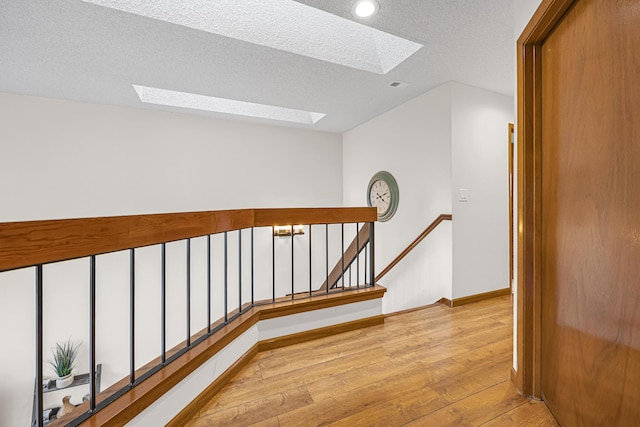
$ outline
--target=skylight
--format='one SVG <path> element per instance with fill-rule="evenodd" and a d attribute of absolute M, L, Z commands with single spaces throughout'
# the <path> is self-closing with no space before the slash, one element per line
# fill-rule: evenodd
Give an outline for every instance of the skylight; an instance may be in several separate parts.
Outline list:
<path fill-rule="evenodd" d="M 386 74 L 420 49 L 423 45 L 399 37 L 291 0 L 98 0 L 81 0 L 86 2 L 114 9 L 256 44 L 378 74 Z"/>
<path fill-rule="evenodd" d="M 137 85 L 132 85 L 141 101 L 145 103 L 200 110 L 276 120 L 308 124 L 314 124 L 326 115 L 325 114 L 281 107 L 207 96 Z"/>

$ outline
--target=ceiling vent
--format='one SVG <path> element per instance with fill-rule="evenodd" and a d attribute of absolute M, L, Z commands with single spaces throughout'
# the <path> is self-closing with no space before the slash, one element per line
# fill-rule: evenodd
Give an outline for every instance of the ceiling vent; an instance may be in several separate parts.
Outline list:
<path fill-rule="evenodd" d="M 404 88 L 410 85 L 409 84 L 409 83 L 408 83 L 396 81 L 389 83 L 388 86 L 394 88 Z"/>

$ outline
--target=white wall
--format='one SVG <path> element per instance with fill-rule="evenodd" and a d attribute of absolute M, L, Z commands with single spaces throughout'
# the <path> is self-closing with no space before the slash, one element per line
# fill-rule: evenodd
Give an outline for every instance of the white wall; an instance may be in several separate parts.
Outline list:
<path fill-rule="evenodd" d="M 396 312 L 401 310 L 424 306 L 436 302 L 444 297 L 450 300 L 452 296 L 452 225 L 450 221 L 444 221 L 424 240 L 404 258 L 398 266 L 390 271 L 382 280 L 389 288 L 383 300 L 383 308 L 386 313 Z"/>
<path fill-rule="evenodd" d="M 539 6 L 542 2 L 542 0 L 513 0 L 514 20 L 514 43 L 518 39 L 524 29 Z"/>
<path fill-rule="evenodd" d="M 477 88 L 457 83 L 451 83 L 451 93 L 452 129 L 451 133 L 452 155 L 453 231 L 453 299 L 509 287 L 508 204 L 508 126 L 514 119 L 512 98 Z M 459 189 L 468 189 L 468 202 L 459 201 Z"/>
<path fill-rule="evenodd" d="M 387 275 L 380 282 L 389 289 L 383 300 L 383 311 L 387 313 L 432 303 L 443 297 L 458 298 L 508 287 L 508 123 L 513 121 L 513 103 L 510 97 L 453 82 L 441 86 L 344 134 L 344 205 L 359 205 L 366 201 L 366 190 L 370 177 L 379 170 L 387 170 L 394 175 L 400 188 L 400 203 L 396 214 L 388 223 L 378 223 L 376 227 L 376 270 L 380 271 L 441 213 L 453 213 L 453 226 L 443 225 Z M 458 202 L 459 188 L 469 189 L 469 202 Z"/>
<path fill-rule="evenodd" d="M 342 202 L 342 150 L 341 135 L 154 111 L 97 105 L 0 93 L 0 222 L 9 221 L 258 207 L 340 206 Z M 35 355 L 34 336 L 34 274 L 32 268 L 0 274 L 0 342 L 20 351 L 14 354 L 0 352 L 3 380 L 0 386 L 0 426 L 27 425 L 31 418 Z M 45 361 L 55 342 L 69 338 L 82 343 L 76 372 L 87 372 L 87 293 L 88 261 L 78 260 L 45 267 Z M 98 257 L 98 292 L 102 301 L 111 300 L 109 311 L 98 309 L 98 357 L 103 363 L 103 389 L 128 371 L 128 253 L 116 253 Z M 144 363 L 159 350 L 159 334 L 147 331 L 159 331 L 159 247 L 137 250 L 137 366 Z M 168 245 L 168 282 L 174 286 L 169 296 L 171 317 L 168 335 L 169 346 L 185 337 L 185 295 L 182 290 L 185 274 L 184 241 Z M 198 330 L 206 319 L 203 300 L 205 278 L 201 272 L 206 260 L 202 238 L 192 242 L 193 301 L 192 330 Z M 75 402 L 87 391 L 80 388 L 73 391 Z M 279 250 L 290 251 L 290 243 L 278 241 Z M 303 240 L 297 240 L 297 251 L 306 254 Z M 229 281 L 234 284 L 237 269 L 231 267 Z M 47 395 L 48 406 L 62 397 Z M 238 245 L 232 235 L 230 253 Z M 45 375 L 52 374 L 45 365 Z"/>
<path fill-rule="evenodd" d="M 380 272 L 385 267 L 441 213 L 451 213 L 451 117 L 449 85 L 442 85 L 343 134 L 343 158 L 344 206 L 361 206 L 366 203 L 366 192 L 369 181 L 376 172 L 383 170 L 390 172 L 398 183 L 400 195 L 398 210 L 392 219 L 384 223 L 376 223 L 376 271 Z M 432 248 L 421 260 L 406 259 L 379 283 L 389 289 L 383 300 L 383 311 L 387 313 L 432 303 L 450 293 L 451 273 L 450 264 L 451 238 L 445 228 L 437 235 L 430 236 Z M 431 262 L 427 260 L 442 256 L 450 261 Z"/>
<path fill-rule="evenodd" d="M 60 218 L 259 207 L 298 207 L 339 206 L 342 201 L 342 158 L 341 135 L 147 110 L 89 104 L 0 93 L 1 140 L 0 173 L 1 221 Z"/>

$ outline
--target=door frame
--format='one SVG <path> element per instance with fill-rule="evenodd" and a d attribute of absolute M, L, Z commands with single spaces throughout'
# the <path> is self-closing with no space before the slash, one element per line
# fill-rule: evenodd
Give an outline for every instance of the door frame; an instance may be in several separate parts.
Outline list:
<path fill-rule="evenodd" d="M 514 220 L 513 215 L 514 209 L 514 187 L 515 183 L 514 170 L 514 146 L 515 142 L 514 127 L 514 123 L 508 123 L 508 175 L 509 197 L 509 206 L 508 211 L 509 219 L 508 223 L 509 229 L 509 288 L 513 295 L 514 275 L 514 232 L 513 228 Z"/>
<path fill-rule="evenodd" d="M 540 335 L 541 327 L 541 240 L 541 135 L 542 99 L 541 95 L 542 83 L 541 67 L 542 45 L 544 41 L 562 19 L 567 11 L 580 0 L 543 0 L 517 41 L 517 159 L 518 239 L 517 306 L 516 331 L 517 366 L 511 376 L 517 389 L 525 395 L 537 398 L 541 397 Z"/>

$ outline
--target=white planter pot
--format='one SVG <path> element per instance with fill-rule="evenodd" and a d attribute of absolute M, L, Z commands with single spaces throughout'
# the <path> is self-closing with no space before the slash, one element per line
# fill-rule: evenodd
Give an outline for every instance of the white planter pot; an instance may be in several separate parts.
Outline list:
<path fill-rule="evenodd" d="M 70 374 L 64 377 L 58 377 L 56 380 L 56 388 L 61 389 L 67 387 L 72 384 L 74 380 L 74 374 Z"/>

